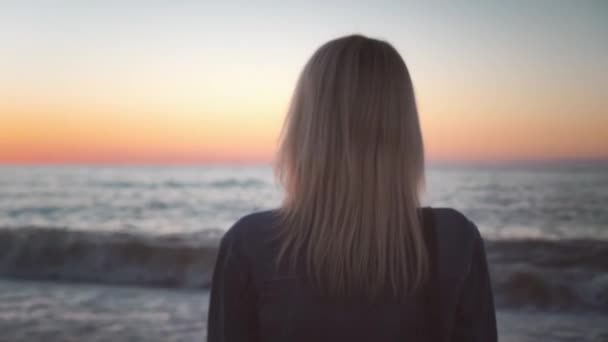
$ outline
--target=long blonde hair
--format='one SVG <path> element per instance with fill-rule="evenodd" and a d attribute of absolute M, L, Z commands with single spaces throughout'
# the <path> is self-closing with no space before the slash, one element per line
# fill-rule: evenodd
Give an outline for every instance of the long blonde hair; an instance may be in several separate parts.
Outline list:
<path fill-rule="evenodd" d="M 332 296 L 364 295 L 372 298 L 382 293 L 407 294 L 421 285 L 428 273 L 429 264 L 419 214 L 419 195 L 424 183 L 424 158 L 422 137 L 412 84 L 407 67 L 397 51 L 387 42 L 355 34 L 330 41 L 319 48 L 305 66 L 297 83 L 283 129 L 276 167 L 277 175 L 287 193 L 279 212 L 282 219 L 280 261 L 286 257 L 295 263 L 301 258 L 307 266 L 308 275 L 323 292 Z"/>

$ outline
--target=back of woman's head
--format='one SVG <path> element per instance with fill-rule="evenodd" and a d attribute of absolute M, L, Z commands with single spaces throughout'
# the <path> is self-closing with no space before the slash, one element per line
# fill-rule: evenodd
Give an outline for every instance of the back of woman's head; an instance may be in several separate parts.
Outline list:
<path fill-rule="evenodd" d="M 286 258 L 297 263 L 302 255 L 309 276 L 322 291 L 332 296 L 365 295 L 372 298 L 387 291 L 397 295 L 409 293 L 423 282 L 428 271 L 427 255 L 418 212 L 420 190 L 424 181 L 424 160 L 422 139 L 411 79 L 407 68 L 398 52 L 389 43 L 357 35 L 332 40 L 320 47 L 304 67 L 296 87 L 284 128 L 277 163 L 277 171 L 287 195 L 280 212 L 283 220 L 281 259 Z"/>

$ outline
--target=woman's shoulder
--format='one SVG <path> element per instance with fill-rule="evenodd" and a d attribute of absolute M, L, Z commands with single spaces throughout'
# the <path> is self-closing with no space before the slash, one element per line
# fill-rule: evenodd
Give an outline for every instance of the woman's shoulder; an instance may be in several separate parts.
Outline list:
<path fill-rule="evenodd" d="M 277 210 L 266 210 L 251 213 L 241 217 L 226 231 L 222 238 L 222 242 L 226 244 L 230 243 L 235 245 L 242 249 L 250 249 L 245 246 L 254 246 L 256 241 L 265 239 L 270 231 L 276 224 L 279 218 Z"/>
<path fill-rule="evenodd" d="M 438 245 L 443 255 L 449 258 L 468 258 L 475 249 L 477 245 L 482 244 L 482 240 L 481 235 L 476 225 L 466 216 L 461 212 L 452 208 L 432 208 L 435 223 Z"/>
<path fill-rule="evenodd" d="M 248 214 L 239 218 L 227 232 L 226 235 L 240 236 L 242 235 L 259 234 L 259 231 L 270 226 L 276 225 L 279 215 L 277 210 L 267 210 L 263 211 L 259 211 Z"/>
<path fill-rule="evenodd" d="M 451 234 L 458 235 L 470 238 L 476 238 L 480 236 L 477 226 L 463 213 L 453 208 L 442 207 L 438 208 L 432 208 L 432 211 L 435 218 L 435 222 L 439 233 Z"/>

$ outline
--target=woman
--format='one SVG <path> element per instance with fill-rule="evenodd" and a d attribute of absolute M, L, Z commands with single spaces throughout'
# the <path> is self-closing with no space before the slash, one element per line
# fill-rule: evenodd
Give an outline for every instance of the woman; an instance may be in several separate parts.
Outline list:
<path fill-rule="evenodd" d="M 456 210 L 419 208 L 419 198 L 424 176 L 423 144 L 413 89 L 408 70 L 397 51 L 386 42 L 355 35 L 330 41 L 317 50 L 306 65 L 297 84 L 284 128 L 276 169 L 286 191 L 285 203 L 277 210 L 256 213 L 243 217 L 223 236 L 213 277 L 208 322 L 208 341 L 485 341 L 496 341 L 496 324 L 492 294 L 482 238 L 474 224 Z"/>

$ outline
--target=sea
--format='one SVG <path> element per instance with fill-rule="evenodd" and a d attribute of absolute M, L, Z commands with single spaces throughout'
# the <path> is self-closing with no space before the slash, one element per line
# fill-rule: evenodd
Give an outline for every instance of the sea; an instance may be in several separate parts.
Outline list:
<path fill-rule="evenodd" d="M 273 175 L 271 165 L 134 166 L 0 166 L 0 341 L 200 341 L 205 339 L 209 288 L 218 241 L 222 235 L 238 218 L 251 212 L 275 208 L 280 204 L 283 194 Z M 608 162 L 557 162 L 553 163 L 467 164 L 432 164 L 428 166 L 424 205 L 456 208 L 474 221 L 484 236 L 496 303 L 500 341 L 608 341 Z"/>

